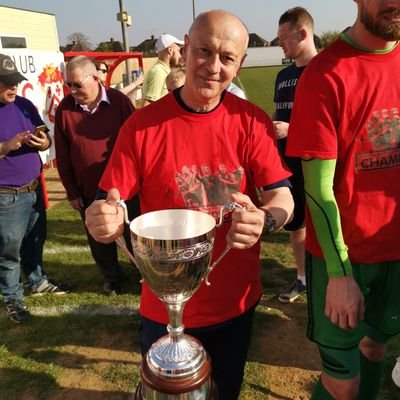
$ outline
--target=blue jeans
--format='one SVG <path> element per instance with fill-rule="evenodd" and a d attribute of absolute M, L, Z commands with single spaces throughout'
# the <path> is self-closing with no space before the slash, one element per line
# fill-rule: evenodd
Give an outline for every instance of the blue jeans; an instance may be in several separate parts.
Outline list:
<path fill-rule="evenodd" d="M 40 286 L 47 278 L 43 269 L 43 248 L 46 237 L 46 213 L 44 208 L 42 188 L 40 184 L 35 191 L 18 193 L 0 193 L 0 292 L 3 296 L 5 302 L 23 299 L 23 285 L 21 281 L 21 267 L 30 287 L 34 289 Z"/>

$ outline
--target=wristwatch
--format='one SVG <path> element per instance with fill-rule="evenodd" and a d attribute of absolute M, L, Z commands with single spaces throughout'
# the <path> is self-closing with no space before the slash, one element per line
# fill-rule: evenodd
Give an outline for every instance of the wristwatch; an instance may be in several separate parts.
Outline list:
<path fill-rule="evenodd" d="M 276 225 L 276 221 L 272 214 L 269 211 L 263 210 L 264 212 L 264 222 L 263 233 L 272 233 L 274 230 L 275 232 Z"/>

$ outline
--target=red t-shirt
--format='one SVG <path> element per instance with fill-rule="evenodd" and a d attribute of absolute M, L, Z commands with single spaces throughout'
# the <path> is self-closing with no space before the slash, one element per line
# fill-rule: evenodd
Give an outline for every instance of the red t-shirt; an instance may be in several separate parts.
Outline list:
<path fill-rule="evenodd" d="M 141 200 L 142 213 L 163 209 L 188 208 L 205 212 L 217 216 L 221 205 L 230 200 L 230 193 L 239 191 L 249 195 L 257 205 L 255 186 L 262 187 L 284 179 L 291 175 L 283 165 L 276 148 L 271 120 L 262 110 L 230 93 L 226 93 L 223 101 L 214 111 L 202 114 L 188 112 L 179 105 L 172 93 L 133 114 L 122 127 L 109 163 L 100 183 L 101 188 L 107 191 L 114 187 L 120 190 L 121 198 L 128 199 L 138 192 Z M 206 287 L 204 283 L 185 306 L 183 322 L 188 328 L 216 324 L 239 315 L 255 305 L 262 293 L 260 278 L 259 243 L 247 250 L 231 250 L 210 276 L 211 287 Z M 161 323 L 168 322 L 165 307 L 144 283 L 142 293 L 140 311 L 143 316 Z M 226 245 L 225 237 L 230 227 L 230 221 L 217 228 L 213 257 L 220 255 Z"/>
<path fill-rule="evenodd" d="M 397 76 L 400 70 L 400 46 L 385 54 L 361 52 L 339 39 L 312 60 L 301 77 L 296 93 L 296 97 L 288 136 L 287 155 L 323 159 L 337 159 L 334 182 L 334 192 L 340 213 L 344 240 L 349 249 L 350 260 L 355 263 L 372 263 L 400 259 L 399 237 L 400 233 L 400 191 L 399 187 L 400 161 L 400 82 Z M 309 215 L 308 214 L 306 248 L 315 256 L 322 257 L 322 253 Z"/>

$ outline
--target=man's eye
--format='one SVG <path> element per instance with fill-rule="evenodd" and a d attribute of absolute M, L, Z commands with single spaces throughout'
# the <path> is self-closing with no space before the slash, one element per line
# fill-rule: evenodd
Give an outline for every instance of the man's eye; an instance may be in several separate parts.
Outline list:
<path fill-rule="evenodd" d="M 204 55 L 209 55 L 210 53 L 210 51 L 208 49 L 204 48 L 198 48 L 198 50 L 199 54 Z"/>
<path fill-rule="evenodd" d="M 229 56 L 222 56 L 221 58 L 223 63 L 227 64 L 231 64 L 235 63 L 235 59 L 233 57 Z"/>

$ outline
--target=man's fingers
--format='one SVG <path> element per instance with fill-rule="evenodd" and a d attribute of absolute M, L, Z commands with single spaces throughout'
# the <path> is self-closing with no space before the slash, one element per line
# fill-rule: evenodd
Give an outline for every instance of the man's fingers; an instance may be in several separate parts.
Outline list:
<path fill-rule="evenodd" d="M 237 192 L 231 194 L 231 200 L 239 204 L 243 207 L 244 207 L 246 212 L 247 211 L 251 212 L 257 210 L 259 209 L 254 205 L 249 196 L 242 194 L 244 193 Z M 239 209 L 238 209 L 233 212 L 241 211 L 243 211 Z"/>
<path fill-rule="evenodd" d="M 348 327 L 349 329 L 353 329 L 357 327 L 358 325 L 359 318 L 357 313 L 350 313 L 348 317 Z"/>
<path fill-rule="evenodd" d="M 108 193 L 106 202 L 109 203 L 113 202 L 118 201 L 122 198 L 120 198 L 120 193 L 118 189 L 116 188 L 112 188 Z"/>
<path fill-rule="evenodd" d="M 364 315 L 365 309 L 364 300 L 362 299 L 361 298 L 360 303 L 358 309 L 358 319 L 360 320 L 364 320 Z"/>

